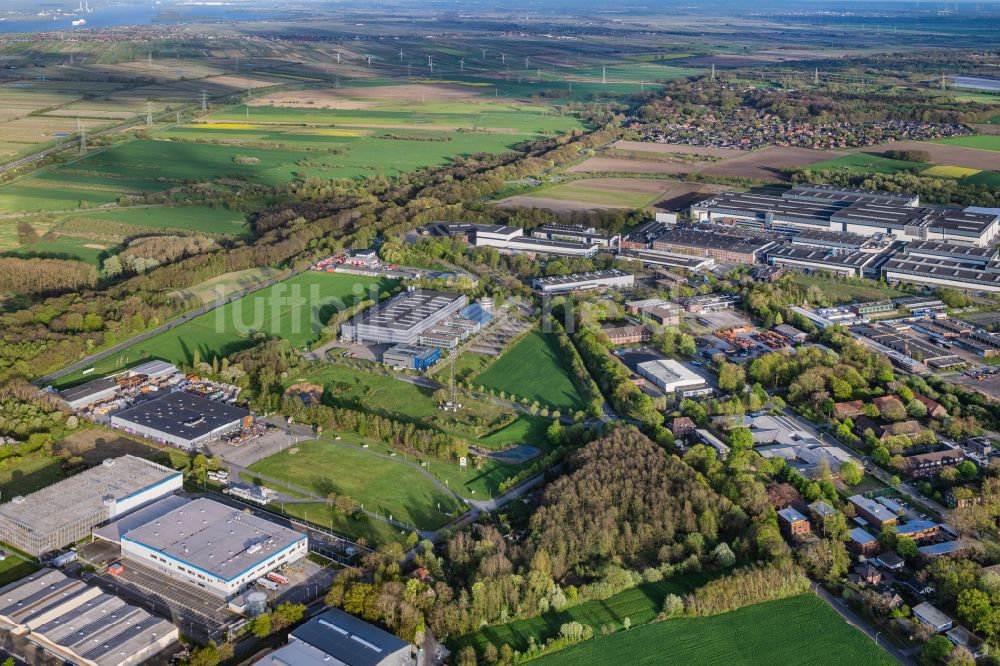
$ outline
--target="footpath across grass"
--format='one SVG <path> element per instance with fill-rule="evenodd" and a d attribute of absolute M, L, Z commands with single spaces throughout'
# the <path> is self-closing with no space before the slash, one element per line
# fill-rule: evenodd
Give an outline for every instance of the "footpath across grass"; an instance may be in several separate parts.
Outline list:
<path fill-rule="evenodd" d="M 561 410 L 566 414 L 585 408 L 585 402 L 574 384 L 555 337 L 534 329 L 518 342 L 488 369 L 470 380 L 474 387 L 480 386 L 510 395 L 515 394 L 518 399 L 528 398 L 529 402 L 537 400 L 541 405 Z"/>
<path fill-rule="evenodd" d="M 255 463 L 249 469 L 253 472 L 311 491 L 323 499 L 332 494 L 349 496 L 365 508 L 423 529 L 437 529 L 459 515 L 464 507 L 450 494 L 445 492 L 417 470 L 399 460 L 383 458 L 357 447 L 362 439 L 354 434 L 342 434 L 342 442 L 319 440 L 306 441 Z"/>
<path fill-rule="evenodd" d="M 858 630 L 849 625 L 818 597 L 808 594 L 788 599 L 759 604 L 709 618 L 683 618 L 654 623 L 608 636 L 599 636 L 576 646 L 540 658 L 532 663 L 541 666 L 580 666 L 586 664 L 627 664 L 631 666 L 660 666 L 665 664 L 691 666 L 771 666 L 775 664 L 795 664 L 799 666 L 863 665 L 868 666 L 894 666 L 897 662 Z"/>

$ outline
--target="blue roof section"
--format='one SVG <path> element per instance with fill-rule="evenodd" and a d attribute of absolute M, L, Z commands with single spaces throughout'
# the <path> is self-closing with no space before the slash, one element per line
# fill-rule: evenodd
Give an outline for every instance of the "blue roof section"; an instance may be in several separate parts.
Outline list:
<path fill-rule="evenodd" d="M 291 636 L 309 644 L 343 663 L 353 666 L 376 666 L 390 655 L 409 646 L 407 642 L 375 626 L 338 609 L 331 609 L 305 623 L 291 632 Z"/>
<path fill-rule="evenodd" d="M 472 303 L 458 312 L 461 316 L 471 320 L 476 321 L 482 325 L 484 325 L 492 320 L 492 315 L 488 313 L 477 303 Z"/>
<path fill-rule="evenodd" d="M 862 528 L 858 527 L 850 530 L 850 537 L 852 541 L 864 545 L 878 540 L 868 532 Z"/>
<path fill-rule="evenodd" d="M 901 525 L 897 525 L 897 533 L 901 535 L 906 535 L 911 534 L 925 530 L 940 527 L 938 523 L 928 520 L 913 520 Z"/>
<path fill-rule="evenodd" d="M 806 520 L 806 517 L 799 511 L 792 507 L 788 507 L 778 512 L 778 515 L 784 518 L 788 523 L 794 523 Z"/>
<path fill-rule="evenodd" d="M 963 550 L 966 546 L 962 543 L 958 541 L 950 541 L 919 547 L 918 552 L 923 555 L 942 555 L 957 552 Z"/>

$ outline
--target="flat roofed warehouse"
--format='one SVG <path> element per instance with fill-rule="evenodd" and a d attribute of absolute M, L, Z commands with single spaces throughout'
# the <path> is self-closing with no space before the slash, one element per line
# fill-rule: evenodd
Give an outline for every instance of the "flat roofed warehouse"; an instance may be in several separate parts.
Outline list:
<path fill-rule="evenodd" d="M 199 497 L 125 533 L 121 538 L 122 555 L 146 566 L 203 588 L 217 596 L 230 598 L 261 577 L 281 566 L 299 560 L 307 554 L 308 536 L 267 520 L 206 498 Z"/>
<path fill-rule="evenodd" d="M 468 301 L 464 294 L 421 289 L 416 289 L 403 292 L 388 300 L 375 305 L 341 326 L 341 336 L 344 341 L 367 343 L 394 343 L 417 344 L 421 335 L 466 306 Z"/>
<path fill-rule="evenodd" d="M 0 590 L 0 623 L 16 637 L 15 646 L 36 645 L 67 663 L 95 666 L 128 666 L 143 663 L 177 642 L 179 629 L 170 622 L 77 579 L 71 579 L 55 569 L 43 569 Z"/>
<path fill-rule="evenodd" d="M 671 252 L 710 257 L 721 262 L 755 263 L 762 252 L 775 245 L 773 240 L 754 234 L 718 225 L 707 228 L 676 228 L 669 230 L 653 241 L 653 250 Z"/>
<path fill-rule="evenodd" d="M 252 425 L 253 419 L 252 413 L 244 409 L 182 391 L 176 391 L 139 404 L 112 415 L 110 422 L 112 426 L 162 442 L 168 443 L 184 448 L 191 448 L 201 443 L 215 439 L 227 433 Z"/>
<path fill-rule="evenodd" d="M 58 396 L 72 409 L 81 409 L 100 401 L 106 400 L 116 395 L 119 387 L 117 382 L 112 378 L 102 378 L 56 392 Z"/>
<path fill-rule="evenodd" d="M 580 273 L 562 276 L 554 276 L 534 279 L 534 288 L 544 293 L 549 293 L 615 287 L 630 287 L 634 285 L 634 275 L 617 269 L 607 269 L 584 273 Z"/>
<path fill-rule="evenodd" d="M 872 270 L 880 264 L 884 254 L 856 251 L 836 251 L 829 248 L 787 243 L 768 250 L 766 254 L 767 262 L 774 266 L 812 270 L 821 270 L 846 276 L 857 277 L 864 277 L 866 272 Z"/>
<path fill-rule="evenodd" d="M 409 666 L 414 663 L 410 644 L 390 633 L 338 609 L 331 609 L 312 619 L 293 630 L 289 636 L 289 641 L 303 641 L 330 656 L 333 664 L 344 664 L 350 666 Z"/>
<path fill-rule="evenodd" d="M 24 497 L 18 497 L 0 506 L 0 540 L 34 556 L 65 546 L 89 535 L 93 528 L 180 489 L 182 485 L 182 473 L 134 456 L 127 455 L 119 458 L 105 460 L 102 464 Z"/>
<path fill-rule="evenodd" d="M 862 201 L 877 202 L 907 206 L 919 206 L 919 196 L 914 194 L 862 189 L 858 188 L 848 188 L 831 185 L 805 183 L 796 185 L 782 194 L 783 198 L 798 200 L 807 200 L 823 202 L 847 202 L 852 203 Z"/>
<path fill-rule="evenodd" d="M 957 209 L 901 206 L 897 205 L 861 202 L 853 204 L 834 214 L 830 220 L 838 226 L 843 225 L 843 231 L 861 233 L 886 232 L 904 240 L 934 240 L 966 243 L 978 246 L 988 245 L 997 234 L 1000 218 L 996 215 L 966 212 Z"/>
<path fill-rule="evenodd" d="M 793 200 L 774 195 L 740 192 L 726 192 L 695 204 L 691 208 L 692 217 L 700 221 L 713 222 L 737 218 L 758 227 L 770 229 L 776 225 L 789 224 L 795 227 L 803 227 L 824 230 L 839 230 L 831 224 L 831 217 L 846 206 L 843 202 L 822 202 Z"/>

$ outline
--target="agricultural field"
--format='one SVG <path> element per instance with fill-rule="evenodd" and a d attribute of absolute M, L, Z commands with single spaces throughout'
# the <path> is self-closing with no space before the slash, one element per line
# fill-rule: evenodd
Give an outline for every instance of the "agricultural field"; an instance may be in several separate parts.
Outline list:
<path fill-rule="evenodd" d="M 931 167 L 920 172 L 920 175 L 927 176 L 954 179 L 959 180 L 979 174 L 981 170 L 972 168 L 943 165 Z"/>
<path fill-rule="evenodd" d="M 436 530 L 462 513 L 462 504 L 450 493 L 440 488 L 418 468 L 400 459 L 384 457 L 361 447 L 362 438 L 345 432 L 340 441 L 320 440 L 306 441 L 251 465 L 250 471 L 260 475 L 267 485 L 267 478 L 276 479 L 290 485 L 294 489 L 306 489 L 322 501 L 332 494 L 349 496 L 367 509 L 425 530 Z"/>
<path fill-rule="evenodd" d="M 257 331 L 281 337 L 296 347 L 307 345 L 318 338 L 320 329 L 335 312 L 360 300 L 371 297 L 369 290 L 380 292 L 393 287 L 394 281 L 340 274 L 310 271 L 295 276 L 194 318 L 151 338 L 135 344 L 120 353 L 97 362 L 86 378 L 90 379 L 109 374 L 149 358 L 157 358 L 180 364 L 191 364 L 196 353 L 205 361 L 232 354 L 248 344 L 250 336 Z M 85 376 L 78 372 L 60 379 L 60 387 L 81 381 Z"/>
<path fill-rule="evenodd" d="M 609 173 L 647 174 L 674 176 L 691 173 L 702 173 L 717 176 L 744 178 L 765 181 L 784 181 L 788 179 L 784 169 L 812 166 L 839 156 L 840 153 L 802 148 L 773 146 L 753 151 L 737 151 L 725 149 L 702 149 L 690 146 L 662 144 L 650 144 L 644 149 L 639 142 L 619 142 L 614 149 L 628 151 L 631 155 L 599 154 L 567 169 L 568 173 L 586 173 L 590 174 Z M 642 159 L 643 153 L 649 153 L 649 158 Z"/>
<path fill-rule="evenodd" d="M 984 150 L 1000 151 L 1000 135 L 986 134 L 966 136 L 935 140 L 935 143 Z M 999 104 L 1000 98 L 995 98 Z"/>
<path fill-rule="evenodd" d="M 669 182 L 653 179 L 619 178 L 621 179 L 587 179 L 571 181 L 544 188 L 534 193 L 509 197 L 499 201 L 497 205 L 542 208 L 558 211 L 589 210 L 613 208 L 644 208 L 660 200 L 670 186 Z"/>
<path fill-rule="evenodd" d="M 45 170 L 0 189 L 0 210 L 11 212 L 59 211 L 115 204 L 122 195 L 161 191 L 192 181 L 229 177 L 270 186 L 312 177 L 330 179 L 390 175 L 446 164 L 456 156 L 482 152 L 503 153 L 523 142 L 580 128 L 579 121 L 549 106 L 482 102 L 464 109 L 435 98 L 425 103 L 412 101 L 392 109 L 336 109 L 266 106 L 240 106 L 211 113 L 197 122 L 162 128 L 147 138 L 132 140 L 67 164 Z"/>
<path fill-rule="evenodd" d="M 165 206 L 161 207 L 109 209 L 63 215 L 44 214 L 22 220 L 12 219 L 0 220 L 0 251 L 25 256 L 41 256 L 80 260 L 99 267 L 104 259 L 118 251 L 127 239 L 148 235 L 152 232 L 172 234 L 197 234 L 220 237 L 237 237 L 249 235 L 250 231 L 243 214 L 205 206 Z M 16 228 L 20 222 L 27 222 L 39 236 L 37 241 L 22 243 Z"/>
<path fill-rule="evenodd" d="M 856 173 L 893 173 L 914 170 L 918 171 L 928 168 L 924 163 L 893 159 L 866 153 L 853 153 L 809 165 L 807 169 L 818 171 L 822 170 L 845 171 Z"/>
<path fill-rule="evenodd" d="M 835 664 L 864 664 L 872 666 L 889 666 L 898 663 L 859 631 L 846 623 L 823 601 L 812 595 L 801 596 L 759 604 L 709 618 L 683 618 L 654 623 L 608 636 L 598 636 L 582 644 L 542 657 L 534 662 L 540 666 L 576 666 L 581 664 L 625 663 L 636 666 L 670 663 L 691 666 L 726 664 L 745 666 L 767 666 L 777 663 L 792 663 L 804 666 Z M 808 642 L 808 650 L 804 650 L 802 641 L 787 639 L 793 635 Z"/>
<path fill-rule="evenodd" d="M 481 386 L 521 398 L 568 413 L 586 408 L 585 402 L 572 380 L 569 369 L 553 335 L 543 333 L 535 329 L 518 342 L 485 371 L 473 377 L 471 381 L 474 386 Z"/>
<path fill-rule="evenodd" d="M 497 647 L 507 643 L 515 650 L 523 651 L 528 647 L 532 638 L 536 644 L 542 644 L 549 638 L 558 635 L 560 627 L 567 622 L 575 621 L 593 627 L 595 634 L 600 634 L 601 627 L 609 625 L 620 626 L 627 616 L 635 627 L 653 621 L 661 609 L 664 600 L 669 593 L 683 597 L 707 582 L 710 576 L 702 573 L 666 579 L 653 583 L 645 583 L 612 596 L 606 600 L 585 602 L 562 611 L 546 613 L 532 618 L 484 628 L 474 633 L 457 638 L 452 647 L 456 650 L 471 644 L 479 654 L 488 641 Z M 580 663 L 604 663 L 598 661 Z"/>

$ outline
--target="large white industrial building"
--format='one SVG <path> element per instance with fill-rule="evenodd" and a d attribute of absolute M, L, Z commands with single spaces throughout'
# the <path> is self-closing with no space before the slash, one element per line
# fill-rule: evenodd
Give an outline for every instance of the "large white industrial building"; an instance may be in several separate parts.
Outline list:
<path fill-rule="evenodd" d="M 413 289 L 401 293 L 366 310 L 341 326 L 341 337 L 343 341 L 370 344 L 390 343 L 397 344 L 439 346 L 420 341 L 423 334 L 430 331 L 466 306 L 468 301 L 464 294 L 421 289 Z"/>
<path fill-rule="evenodd" d="M 604 246 L 611 246 L 612 237 L 582 231 L 583 243 L 579 232 L 572 236 L 576 240 L 556 240 L 556 238 L 569 238 L 572 231 L 568 228 L 563 228 L 558 231 L 552 230 L 539 232 L 541 237 L 526 237 L 521 228 L 499 225 L 473 225 L 469 228 L 474 235 L 475 246 L 493 247 L 514 254 L 541 254 L 548 255 L 593 257 Z"/>
<path fill-rule="evenodd" d="M 960 210 L 942 207 L 921 206 L 917 195 L 873 191 L 817 185 L 796 185 L 780 195 L 734 192 L 719 194 L 693 205 L 690 213 L 700 222 L 714 222 L 791 233 L 810 230 L 854 233 L 866 236 L 884 234 L 903 241 L 936 241 L 984 247 L 990 245 L 1000 231 L 1000 215 L 988 209 L 974 209 Z"/>
<path fill-rule="evenodd" d="M 35 557 L 89 536 L 95 527 L 181 489 L 182 473 L 131 455 L 121 457 L 105 460 L 102 464 L 24 497 L 16 497 L 0 506 L 0 540 Z"/>
<path fill-rule="evenodd" d="M 634 275 L 617 269 L 607 269 L 585 273 L 539 278 L 534 279 L 534 289 L 542 293 L 557 293 L 614 288 L 629 288 L 634 286 Z"/>
<path fill-rule="evenodd" d="M 675 360 L 666 359 L 645 362 L 637 364 L 637 372 L 666 393 L 686 393 L 692 390 L 705 388 L 706 384 L 705 379 Z"/>
<path fill-rule="evenodd" d="M 130 605 L 120 599 L 78 579 L 70 578 L 57 570 L 46 568 L 0 589 L 0 630 L 11 634 L 9 641 L 22 652 L 28 652 L 33 645 L 64 663 L 86 666 L 130 666 L 144 663 L 171 646 L 176 646 L 179 635 L 177 626 L 138 607 Z"/>
<path fill-rule="evenodd" d="M 126 519 L 125 524 L 110 530 L 101 530 L 94 536 L 120 542 L 122 556 L 170 577 L 201 588 L 214 596 L 230 599 L 269 573 L 305 557 L 308 551 L 308 537 L 304 534 L 207 498 L 179 501 L 175 496 L 149 507 L 138 517 L 142 524 Z"/>

